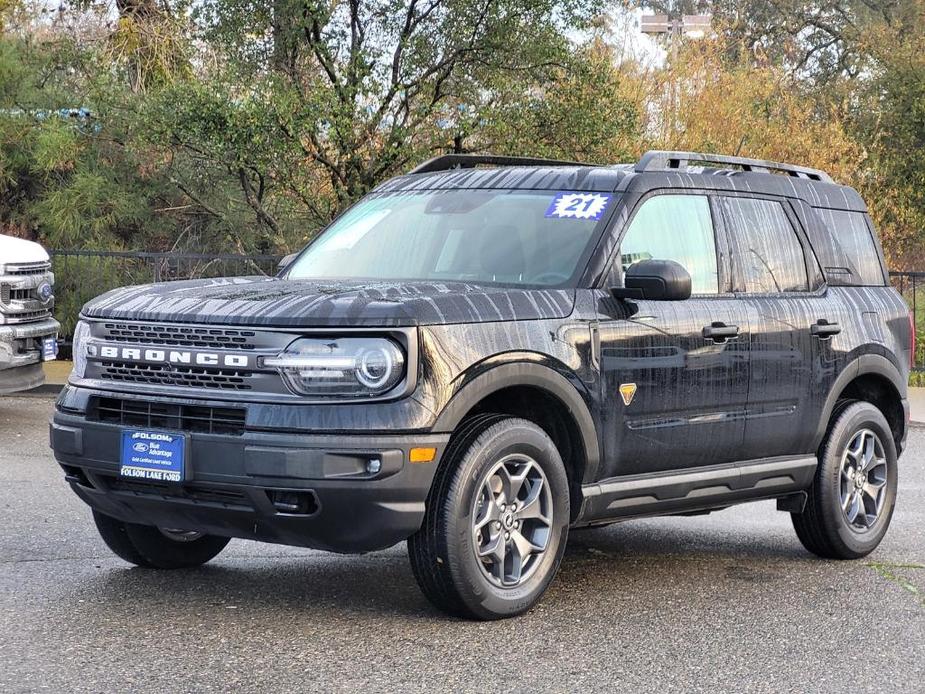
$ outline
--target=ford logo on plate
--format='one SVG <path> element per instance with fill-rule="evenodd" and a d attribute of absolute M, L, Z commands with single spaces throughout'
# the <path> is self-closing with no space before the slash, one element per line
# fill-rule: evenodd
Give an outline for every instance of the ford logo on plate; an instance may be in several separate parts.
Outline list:
<path fill-rule="evenodd" d="M 133 449 L 135 452 L 144 453 L 148 452 L 149 448 L 148 444 L 143 442 L 137 442 L 133 444 Z"/>
<path fill-rule="evenodd" d="M 39 285 L 37 289 L 37 293 L 39 297 L 42 301 L 48 301 L 52 297 L 53 291 L 51 284 L 47 282 L 43 282 L 43 283 Z"/>

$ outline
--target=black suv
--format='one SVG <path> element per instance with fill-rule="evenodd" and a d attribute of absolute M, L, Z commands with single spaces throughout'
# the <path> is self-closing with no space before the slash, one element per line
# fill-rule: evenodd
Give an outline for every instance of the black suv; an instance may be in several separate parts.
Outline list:
<path fill-rule="evenodd" d="M 860 558 L 876 548 L 890 524 L 908 417 L 906 382 L 915 339 L 907 308 L 888 284 L 882 252 L 861 197 L 817 170 L 764 161 L 680 152 L 649 152 L 635 165 L 602 166 L 503 157 L 447 155 L 385 183 L 340 216 L 276 276 L 197 280 L 116 289 L 85 305 L 74 339 L 74 369 L 51 422 L 51 445 L 71 487 L 90 506 L 103 539 L 118 556 L 143 567 L 170 568 L 197 566 L 216 556 L 232 536 L 350 553 L 377 550 L 406 540 L 414 574 L 428 599 L 450 613 L 487 620 L 522 613 L 538 600 L 556 573 L 570 529 L 645 516 L 707 512 L 756 499 L 777 499 L 807 550 L 826 558 Z"/>

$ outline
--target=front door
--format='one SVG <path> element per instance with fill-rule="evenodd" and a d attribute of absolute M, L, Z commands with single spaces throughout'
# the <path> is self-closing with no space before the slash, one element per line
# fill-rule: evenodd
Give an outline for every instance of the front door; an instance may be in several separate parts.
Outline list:
<path fill-rule="evenodd" d="M 749 336 L 745 305 L 728 290 L 727 256 L 722 235 L 716 234 L 710 199 L 704 194 L 658 194 L 644 198 L 635 211 L 622 240 L 618 260 L 622 270 L 637 261 L 649 258 L 673 260 L 685 267 L 692 276 L 692 298 L 681 301 L 615 300 L 603 289 L 600 294 L 598 327 L 603 413 L 605 477 L 718 464 L 738 460 L 743 437 L 749 375 Z"/>

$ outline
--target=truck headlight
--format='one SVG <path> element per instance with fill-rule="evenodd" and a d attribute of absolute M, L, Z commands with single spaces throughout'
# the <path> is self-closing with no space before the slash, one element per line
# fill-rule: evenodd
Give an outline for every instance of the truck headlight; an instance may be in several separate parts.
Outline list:
<path fill-rule="evenodd" d="M 88 323 L 84 321 L 79 321 L 75 328 L 72 339 L 72 351 L 73 369 L 72 373 L 76 378 L 84 378 L 87 362 L 87 345 L 90 335 L 90 328 Z"/>
<path fill-rule="evenodd" d="M 402 379 L 405 373 L 405 356 L 398 344 L 387 338 L 356 337 L 331 339 L 315 338 L 298 339 L 288 346 L 286 350 L 275 357 L 265 357 L 262 362 L 263 366 L 277 370 L 290 390 L 299 395 L 314 396 L 366 397 L 381 395 L 393 389 Z"/>

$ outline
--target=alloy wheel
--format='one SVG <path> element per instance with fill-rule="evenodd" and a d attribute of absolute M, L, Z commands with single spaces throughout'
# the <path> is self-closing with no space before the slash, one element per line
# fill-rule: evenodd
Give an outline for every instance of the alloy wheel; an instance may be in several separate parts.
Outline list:
<path fill-rule="evenodd" d="M 514 454 L 505 457 L 493 465 L 481 480 L 474 500 L 472 530 L 476 557 L 485 576 L 495 585 L 505 588 L 515 587 L 527 579 L 539 564 L 549 545 L 554 512 L 551 492 L 545 473 L 536 461 L 524 454 Z"/>
<path fill-rule="evenodd" d="M 865 531 L 871 528 L 879 518 L 885 502 L 888 470 L 883 445 L 878 435 L 869 429 L 862 429 L 851 438 L 842 456 L 840 472 L 840 497 L 842 510 L 849 524 L 856 530 Z"/>

